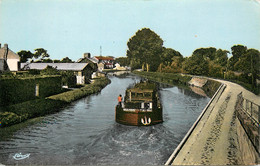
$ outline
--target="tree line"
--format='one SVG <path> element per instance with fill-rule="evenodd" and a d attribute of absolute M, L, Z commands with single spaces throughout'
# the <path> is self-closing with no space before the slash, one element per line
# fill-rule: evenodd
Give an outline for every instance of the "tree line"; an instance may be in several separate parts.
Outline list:
<path fill-rule="evenodd" d="M 203 48 L 199 48 L 193 51 L 192 55 L 188 57 L 184 57 L 181 53 L 171 48 L 165 48 L 163 45 L 163 41 L 160 36 L 153 31 L 148 28 L 144 28 L 137 31 L 133 37 L 131 37 L 127 43 L 128 48 L 127 53 L 127 57 L 123 57 L 115 59 L 120 63 L 121 62 L 133 68 L 131 69 L 137 69 L 141 68 L 145 71 L 158 72 L 185 73 L 187 74 L 209 76 L 212 77 L 229 79 L 233 80 L 236 79 L 245 83 L 252 85 L 252 89 L 256 87 L 256 79 L 259 79 L 260 68 L 259 67 L 260 54 L 259 50 L 253 49 L 249 49 L 245 46 L 241 45 L 235 45 L 231 47 L 231 52 L 221 49 L 217 49 L 213 47 Z M 228 58 L 228 54 L 232 54 L 230 58 Z"/>
<path fill-rule="evenodd" d="M 42 48 L 38 48 L 34 50 L 36 52 L 32 53 L 31 51 L 26 50 L 22 50 L 17 53 L 18 54 L 20 58 L 20 62 L 23 63 L 29 62 L 32 63 L 71 63 L 75 62 L 70 59 L 71 58 L 66 57 L 60 60 L 55 59 L 55 60 L 50 59 L 50 55 L 48 54 L 47 50 L 46 50 Z"/>

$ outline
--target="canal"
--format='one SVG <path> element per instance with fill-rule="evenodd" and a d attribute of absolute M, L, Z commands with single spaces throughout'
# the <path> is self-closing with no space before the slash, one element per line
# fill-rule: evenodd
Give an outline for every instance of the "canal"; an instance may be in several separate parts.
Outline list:
<path fill-rule="evenodd" d="M 0 142 L 0 163 L 5 164 L 12 164 L 63 165 L 71 164 L 75 165 L 79 164 L 92 165 L 115 165 L 119 164 L 136 165 L 160 165 L 164 164 L 195 121 L 205 106 L 209 102 L 210 98 L 199 95 L 189 90 L 176 87 L 161 85 L 160 92 L 160 97 L 163 108 L 163 113 L 164 123 L 153 126 L 145 127 L 126 126 L 115 123 L 115 106 L 117 103 L 117 97 L 120 93 L 124 96 L 126 88 L 130 85 L 140 80 L 138 76 L 128 75 L 123 77 L 109 76 L 112 82 L 99 93 L 94 95 L 89 96 L 72 103 L 61 111 L 44 117 L 42 121 L 25 128 L 19 129 L 10 139 Z M 17 160 L 13 158 L 17 153 L 26 154 L 30 154 L 28 158 Z"/>

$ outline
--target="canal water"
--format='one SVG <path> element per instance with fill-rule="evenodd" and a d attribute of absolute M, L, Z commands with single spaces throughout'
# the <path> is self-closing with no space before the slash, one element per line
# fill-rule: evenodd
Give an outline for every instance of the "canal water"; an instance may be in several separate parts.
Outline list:
<path fill-rule="evenodd" d="M 163 108 L 163 113 L 164 123 L 153 126 L 140 127 L 120 125 L 115 122 L 115 106 L 117 103 L 117 97 L 120 93 L 124 96 L 126 88 L 133 83 L 139 82 L 140 78 L 132 75 L 128 75 L 120 78 L 113 76 L 109 76 L 112 82 L 99 93 L 87 97 L 74 102 L 60 112 L 46 116 L 42 121 L 31 126 L 22 129 L 14 133 L 13 137 L 7 140 L 0 142 L 0 163 L 5 164 L 12 164 L 61 165 L 71 164 L 76 165 L 80 164 L 91 165 L 115 165 L 119 164 L 136 165 L 160 165 L 164 164 L 195 121 L 205 106 L 209 102 L 210 98 L 199 95 L 189 90 L 176 87 L 161 85 L 160 96 Z M 29 155 L 29 157 L 19 160 L 13 158 L 20 153 L 23 155 Z"/>

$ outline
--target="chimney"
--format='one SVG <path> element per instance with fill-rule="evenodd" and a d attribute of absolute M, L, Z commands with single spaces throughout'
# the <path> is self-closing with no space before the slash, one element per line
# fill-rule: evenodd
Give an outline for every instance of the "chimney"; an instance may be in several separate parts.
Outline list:
<path fill-rule="evenodd" d="M 4 54 L 4 59 L 7 60 L 8 52 L 9 51 L 8 48 L 8 44 L 4 44 L 4 51 L 5 49 Z"/>
<path fill-rule="evenodd" d="M 1 42 L 0 44 L 0 49 L 1 47 Z"/>
<path fill-rule="evenodd" d="M 91 54 L 89 53 L 84 53 L 83 58 L 90 58 L 91 56 Z"/>
<path fill-rule="evenodd" d="M 4 48 L 7 49 L 8 49 L 8 44 L 4 44 Z"/>

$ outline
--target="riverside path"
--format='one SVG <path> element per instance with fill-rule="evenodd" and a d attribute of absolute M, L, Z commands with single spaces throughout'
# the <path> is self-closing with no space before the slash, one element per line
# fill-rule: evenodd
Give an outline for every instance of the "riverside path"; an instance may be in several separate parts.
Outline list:
<path fill-rule="evenodd" d="M 166 165 L 231 165 L 254 165 L 259 163 L 258 155 L 251 143 L 248 139 L 238 120 L 235 113 L 235 107 L 238 94 L 242 92 L 244 97 L 259 105 L 260 105 L 260 97 L 250 92 L 239 85 L 227 81 L 217 80 L 227 86 L 218 93 L 206 109 L 204 114 L 186 139 L 182 141 L 184 143 L 178 147 L 166 163 Z"/>

